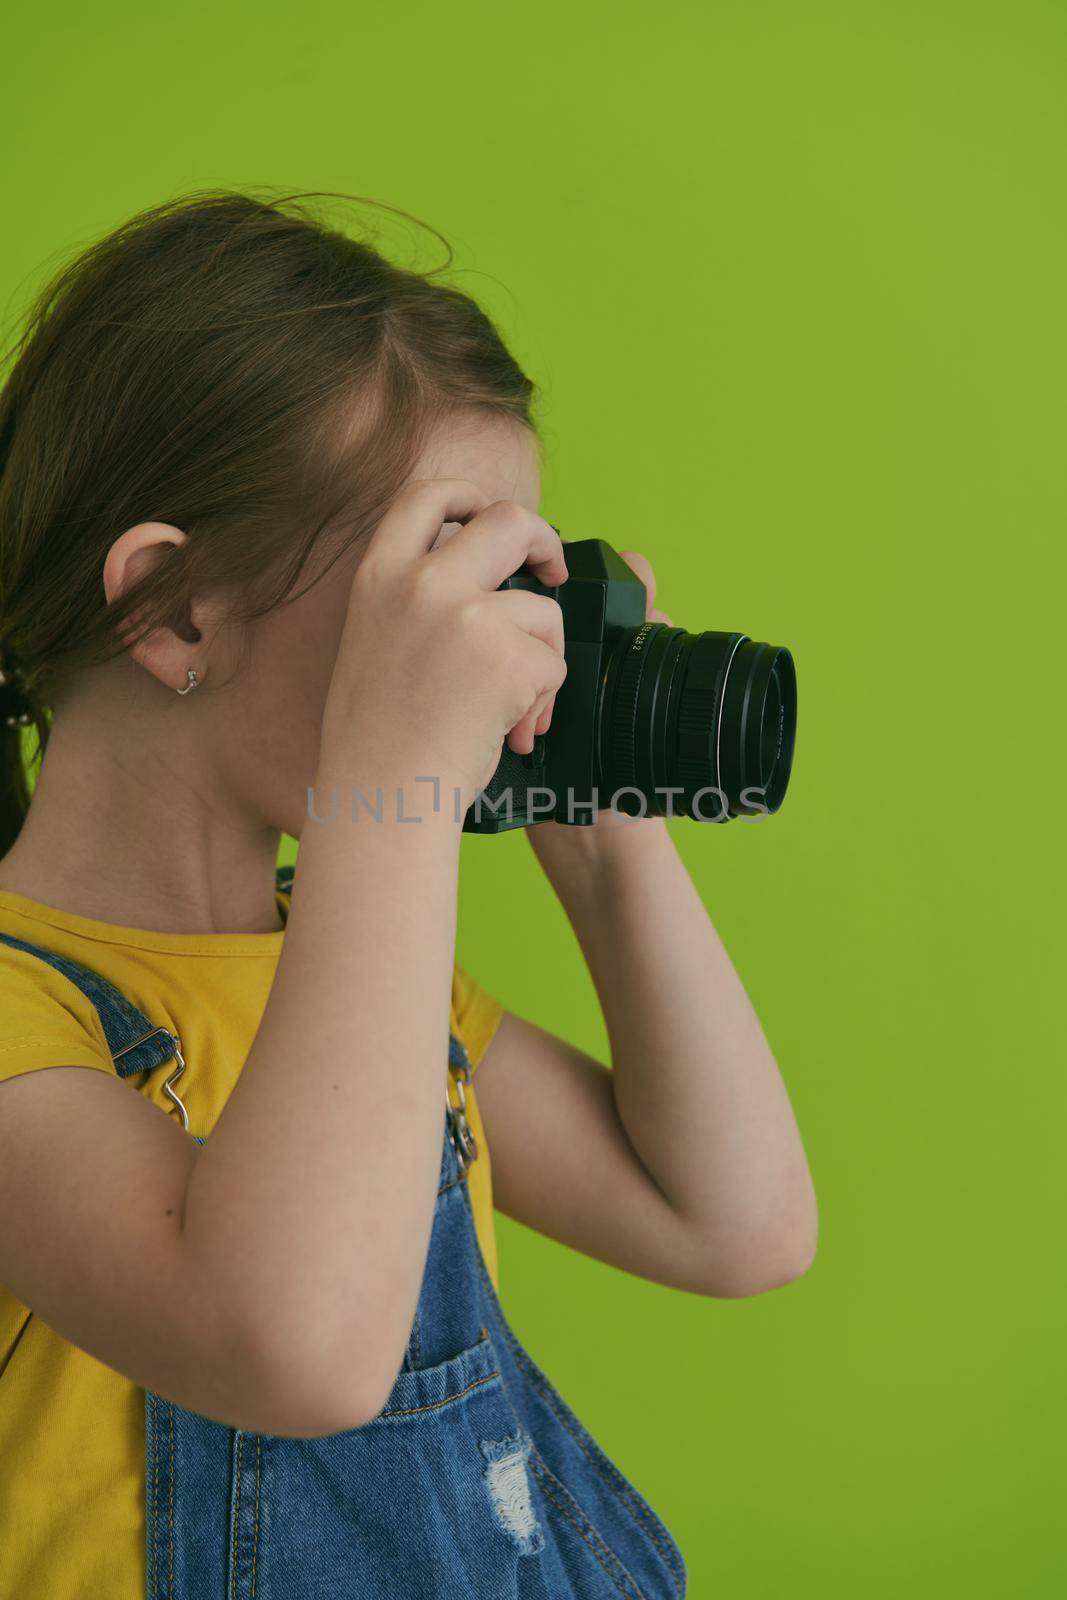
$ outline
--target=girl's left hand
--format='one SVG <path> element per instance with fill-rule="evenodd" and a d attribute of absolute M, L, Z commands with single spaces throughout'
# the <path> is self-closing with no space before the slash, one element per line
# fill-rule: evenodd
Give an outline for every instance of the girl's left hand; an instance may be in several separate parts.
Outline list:
<path fill-rule="evenodd" d="M 610 809 L 604 804 L 598 811 L 596 822 L 586 825 L 575 825 L 547 821 L 535 824 L 525 829 L 529 841 L 540 858 L 567 846 L 575 850 L 594 848 L 603 840 L 606 833 L 638 823 L 658 822 L 662 825 L 664 819 L 652 817 L 636 818 Z M 641 580 L 646 590 L 646 620 L 673 626 L 670 617 L 655 607 L 656 581 L 651 564 L 640 552 L 621 550 L 620 555 Z M 540 733 L 546 731 L 539 722 L 536 731 Z"/>

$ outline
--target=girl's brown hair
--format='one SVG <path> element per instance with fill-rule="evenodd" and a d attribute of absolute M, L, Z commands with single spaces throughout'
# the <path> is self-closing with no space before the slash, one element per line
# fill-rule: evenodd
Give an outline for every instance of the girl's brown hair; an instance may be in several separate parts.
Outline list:
<path fill-rule="evenodd" d="M 145 632 L 185 615 L 191 596 L 220 590 L 232 601 L 234 618 L 249 621 L 302 592 L 295 587 L 327 529 L 343 534 L 330 560 L 371 532 L 406 480 L 434 427 L 451 413 L 473 408 L 518 422 L 541 444 L 532 409 L 537 388 L 522 372 L 485 313 L 468 294 L 434 279 L 452 263 L 451 247 L 444 265 L 424 272 L 395 265 L 370 244 L 328 226 L 307 203 L 322 190 L 277 197 L 212 189 L 197 191 L 143 211 L 88 248 L 53 278 L 30 309 L 24 330 L 4 359 L 12 365 L 0 396 L 0 638 L 24 672 L 37 736 L 31 766 L 42 758 L 57 698 L 70 675 L 118 655 Z M 173 523 L 189 536 L 149 576 L 108 607 L 101 578 L 106 552 L 122 531 L 143 519 Z M 29 806 L 30 786 L 20 727 L 0 722 L 0 855 L 10 849 Z"/>

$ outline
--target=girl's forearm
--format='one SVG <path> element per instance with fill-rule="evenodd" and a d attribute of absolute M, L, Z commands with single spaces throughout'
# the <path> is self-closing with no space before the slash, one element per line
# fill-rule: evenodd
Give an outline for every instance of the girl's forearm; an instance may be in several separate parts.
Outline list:
<path fill-rule="evenodd" d="M 314 1412 L 316 1394 L 338 1409 L 338 1429 L 376 1413 L 398 1369 L 417 1302 L 435 1203 L 444 1113 L 460 830 L 447 805 L 433 813 L 429 785 L 404 784 L 402 813 L 419 821 L 397 820 L 394 788 L 383 782 L 383 821 L 361 810 L 355 822 L 346 808 L 357 775 L 320 771 L 315 787 L 316 810 L 327 816 L 335 783 L 339 813 L 333 821 L 305 823 L 282 953 L 261 1022 L 240 1077 L 193 1169 L 184 1208 L 183 1236 L 205 1271 L 247 1318 L 248 1348 L 265 1373 Z"/>
<path fill-rule="evenodd" d="M 705 1241 L 726 1292 L 745 1292 L 746 1282 L 798 1275 L 815 1254 L 817 1210 L 812 1180 L 787 1092 L 754 1009 L 661 818 L 647 819 L 539 837 L 535 847 L 578 937 L 601 1003 L 610 1042 L 615 1103 L 634 1150 L 671 1205 Z"/>

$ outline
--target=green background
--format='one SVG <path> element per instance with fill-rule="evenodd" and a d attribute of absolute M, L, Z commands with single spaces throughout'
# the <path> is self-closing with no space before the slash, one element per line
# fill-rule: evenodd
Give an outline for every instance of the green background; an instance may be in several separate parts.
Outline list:
<path fill-rule="evenodd" d="M 1062 4 L 1002 3 L 532 5 L 187 4 L 173 14 L 108 0 L 9 15 L 4 27 L 4 233 L 0 293 L 8 317 L 53 265 L 142 206 L 205 183 L 337 189 L 389 200 L 440 228 L 458 252 L 453 280 L 479 296 L 544 394 L 549 456 L 542 509 L 570 537 L 597 535 L 650 556 L 663 608 L 688 628 L 737 628 L 794 649 L 801 704 L 793 782 L 782 812 L 759 826 L 673 823 L 674 837 L 759 1011 L 791 1095 L 820 1197 L 820 1247 L 814 1267 L 794 1285 L 744 1301 L 704 1300 L 627 1276 L 498 1216 L 503 1298 L 520 1336 L 680 1539 L 696 1597 L 1055 1596 L 1065 1591 L 1062 928 L 1062 656 L 1066 19 Z M 459 958 L 504 1003 L 607 1059 L 603 1023 L 575 941 L 525 837 L 465 838 Z M 430 265 L 440 247 L 401 228 L 394 254 Z"/>

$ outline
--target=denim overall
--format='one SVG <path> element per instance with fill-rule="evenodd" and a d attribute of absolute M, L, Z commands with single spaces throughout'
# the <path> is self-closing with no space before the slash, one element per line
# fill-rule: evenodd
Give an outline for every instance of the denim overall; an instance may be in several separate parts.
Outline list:
<path fill-rule="evenodd" d="M 448 1067 L 460 1098 L 454 1106 L 447 1084 L 441 1160 L 432 1231 L 417 1308 L 400 1372 L 381 1412 L 365 1425 L 325 1437 L 292 1439 L 231 1428 L 145 1390 L 147 1600 L 601 1600 L 682 1600 L 687 1573 L 680 1549 L 661 1519 L 608 1457 L 525 1350 L 507 1321 L 481 1254 L 465 1177 L 477 1151 L 461 1107 L 471 1069 L 464 1045 L 449 1033 Z M 172 1086 L 185 1070 L 179 1039 L 154 1023 L 100 975 L 73 960 L 6 934 L 0 941 L 39 956 L 72 980 L 96 1006 L 119 1076 L 130 1077 L 176 1059 L 178 1066 L 164 1087 L 188 1132 L 186 1111 Z M 278 870 L 278 887 L 291 889 L 293 867 Z"/>

